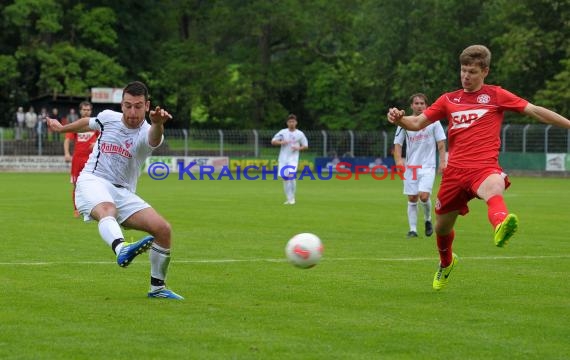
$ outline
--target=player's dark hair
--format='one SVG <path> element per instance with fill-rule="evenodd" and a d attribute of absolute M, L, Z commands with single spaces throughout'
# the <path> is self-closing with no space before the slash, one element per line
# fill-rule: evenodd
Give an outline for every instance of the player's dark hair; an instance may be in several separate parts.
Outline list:
<path fill-rule="evenodd" d="M 471 45 L 463 50 L 459 58 L 461 65 L 477 65 L 484 69 L 489 68 L 491 61 L 491 52 L 486 46 L 482 45 Z"/>
<path fill-rule="evenodd" d="M 126 85 L 126 86 L 123 90 L 123 97 L 124 99 L 124 94 L 129 94 L 133 96 L 142 96 L 144 95 L 145 100 L 149 100 L 149 92 L 147 86 L 143 83 L 139 81 L 135 81 Z"/>
<path fill-rule="evenodd" d="M 287 120 L 288 120 L 292 119 L 297 120 L 297 119 L 296 115 L 292 114 L 289 114 L 287 118 Z"/>
<path fill-rule="evenodd" d="M 409 102 L 410 105 L 413 104 L 415 98 L 417 97 L 423 100 L 425 100 L 424 101 L 426 105 L 429 103 L 428 99 L 426 95 L 422 93 L 418 93 L 411 95 L 408 102 Z"/>

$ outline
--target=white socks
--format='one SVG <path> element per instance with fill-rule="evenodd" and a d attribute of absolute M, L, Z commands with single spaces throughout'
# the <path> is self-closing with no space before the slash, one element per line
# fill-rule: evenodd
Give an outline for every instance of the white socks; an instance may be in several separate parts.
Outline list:
<path fill-rule="evenodd" d="M 164 282 L 165 284 L 168 269 L 170 261 L 170 249 L 166 249 L 155 243 L 153 243 L 151 248 L 149 257 L 151 265 L 151 278 L 161 280 L 162 284 L 158 285 L 151 284 L 151 291 L 155 291 L 165 287 Z"/>
<path fill-rule="evenodd" d="M 153 242 L 149 255 L 151 267 L 151 282 L 153 277 L 156 284 L 151 284 L 151 291 L 155 291 L 165 287 L 165 283 L 170 260 L 170 249 L 167 249 Z M 120 226 L 114 217 L 110 216 L 107 216 L 98 221 L 98 226 L 100 234 L 104 241 L 111 247 L 114 241 L 118 239 L 124 239 Z M 123 242 L 115 247 L 115 253 L 118 254 L 123 247 L 125 243 Z"/>
<path fill-rule="evenodd" d="M 292 180 L 290 181 L 291 185 L 290 184 L 291 192 L 291 200 L 293 200 L 295 199 L 296 187 L 296 180 Z"/>
<path fill-rule="evenodd" d="M 116 219 L 112 216 L 108 216 L 99 220 L 98 227 L 100 235 L 105 242 L 111 247 L 114 241 L 118 239 L 124 239 L 122 231 Z M 118 253 L 125 244 L 121 243 L 115 249 L 115 253 Z"/>
<path fill-rule="evenodd" d="M 417 203 L 409 202 L 408 201 L 408 206 L 407 211 L 410 230 L 411 231 L 417 232 L 417 214 L 418 210 Z"/>
<path fill-rule="evenodd" d="M 423 206 L 424 214 L 425 221 L 431 221 L 431 198 L 427 198 L 429 199 L 425 202 L 423 202 L 420 200 L 421 205 Z"/>
<path fill-rule="evenodd" d="M 417 232 L 418 208 L 418 202 L 414 203 L 412 202 L 408 202 L 408 207 L 407 211 L 410 230 L 411 231 Z M 429 197 L 426 202 L 419 201 L 423 210 L 424 216 L 425 221 L 431 221 L 431 200 Z"/>
<path fill-rule="evenodd" d="M 296 180 L 285 180 L 283 181 L 284 185 L 284 190 L 287 200 L 287 201 L 291 201 L 295 199 L 296 185 Z"/>

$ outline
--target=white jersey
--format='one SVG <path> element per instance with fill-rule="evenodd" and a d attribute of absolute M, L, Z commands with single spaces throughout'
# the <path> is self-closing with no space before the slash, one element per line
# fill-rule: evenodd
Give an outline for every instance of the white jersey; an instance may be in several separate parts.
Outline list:
<path fill-rule="evenodd" d="M 406 165 L 418 166 L 422 165 L 422 168 L 436 168 L 436 151 L 437 147 L 436 143 L 447 139 L 440 121 L 437 121 L 418 131 L 409 131 L 399 127 L 396 130 L 394 144 L 403 145 L 405 138 L 406 140 Z"/>
<path fill-rule="evenodd" d="M 281 130 L 273 137 L 272 141 L 275 140 L 284 141 L 287 143 L 282 144 L 280 150 L 278 161 L 279 161 L 279 167 L 281 168 L 288 165 L 296 167 L 298 166 L 299 156 L 299 150 L 293 150 L 291 146 L 308 146 L 308 141 L 304 133 L 300 130 L 296 129 L 293 131 L 291 131 L 287 128 Z"/>
<path fill-rule="evenodd" d="M 148 142 L 148 133 L 151 126 L 146 120 L 138 129 L 129 129 L 122 122 L 123 113 L 105 109 L 94 118 L 90 118 L 89 125 L 91 129 L 100 131 L 100 136 L 81 174 L 88 173 L 105 179 L 116 186 L 124 187 L 135 193 L 141 169 L 146 159 L 156 147 L 151 147 Z"/>

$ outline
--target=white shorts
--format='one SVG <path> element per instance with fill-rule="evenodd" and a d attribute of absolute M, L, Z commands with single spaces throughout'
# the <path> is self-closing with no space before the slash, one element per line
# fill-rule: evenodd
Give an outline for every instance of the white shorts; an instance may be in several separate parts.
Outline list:
<path fill-rule="evenodd" d="M 107 180 L 91 174 L 82 173 L 78 180 L 76 185 L 75 196 L 76 205 L 78 210 L 83 216 L 85 221 L 92 220 L 91 212 L 96 205 L 105 202 L 109 202 L 115 204 L 117 211 L 117 220 L 119 224 L 123 223 L 127 218 L 137 212 L 151 206 L 143 200 L 137 195 L 131 192 L 127 188 L 121 187 L 116 187 Z"/>
<path fill-rule="evenodd" d="M 431 193 L 435 179 L 436 172 L 436 168 L 427 168 L 415 169 L 415 180 L 414 178 L 414 174 L 411 168 L 406 168 L 404 176 L 405 177 L 404 184 L 404 189 L 403 193 L 406 195 L 416 195 L 421 192 Z"/>
<path fill-rule="evenodd" d="M 295 179 L 298 166 L 298 163 L 279 163 L 278 170 L 278 176 L 284 179 L 285 180 L 291 180 Z"/>

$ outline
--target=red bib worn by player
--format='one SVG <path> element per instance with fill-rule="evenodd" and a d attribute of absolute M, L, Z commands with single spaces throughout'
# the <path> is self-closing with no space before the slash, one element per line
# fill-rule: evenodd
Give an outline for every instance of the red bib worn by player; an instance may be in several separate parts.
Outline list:
<path fill-rule="evenodd" d="M 92 151 L 94 145 L 99 136 L 99 131 L 87 131 L 89 132 L 73 133 L 66 133 L 66 141 L 74 141 L 74 149 L 71 161 L 71 172 L 70 181 L 73 185 L 72 194 L 72 198 L 74 206 L 74 217 L 79 217 L 79 213 L 76 206 L 75 199 L 75 193 L 76 185 L 79 175 L 83 169 Z M 64 146 L 67 155 L 69 151 L 69 146 L 66 142 Z"/>
<path fill-rule="evenodd" d="M 66 138 L 74 142 L 74 149 L 72 162 L 71 167 L 71 183 L 75 184 L 80 173 L 88 159 L 90 154 L 97 139 L 99 135 L 99 131 L 87 131 L 89 132 L 75 133 L 66 133 Z"/>

